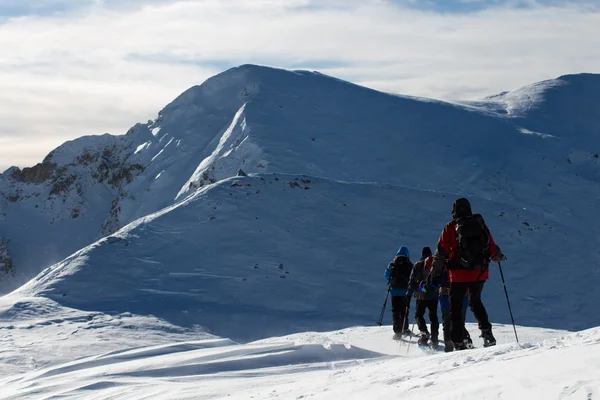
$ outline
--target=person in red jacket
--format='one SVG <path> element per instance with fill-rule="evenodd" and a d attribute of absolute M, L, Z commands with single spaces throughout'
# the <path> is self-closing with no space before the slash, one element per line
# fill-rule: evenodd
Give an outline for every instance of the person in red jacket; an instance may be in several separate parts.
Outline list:
<path fill-rule="evenodd" d="M 439 239 L 432 266 L 432 275 L 434 280 L 440 280 L 444 264 L 448 272 L 450 284 L 450 312 L 451 326 L 450 335 L 456 351 L 466 349 L 463 336 L 464 328 L 464 322 L 462 312 L 464 297 L 468 295 L 468 303 L 477 321 L 486 347 L 496 344 L 486 310 L 481 300 L 481 293 L 485 282 L 488 278 L 488 266 L 491 258 L 494 262 L 505 260 L 504 256 L 495 242 L 481 215 L 477 214 L 473 215 L 469 201 L 464 198 L 459 198 L 453 203 L 452 215 L 453 219 L 445 226 Z"/>

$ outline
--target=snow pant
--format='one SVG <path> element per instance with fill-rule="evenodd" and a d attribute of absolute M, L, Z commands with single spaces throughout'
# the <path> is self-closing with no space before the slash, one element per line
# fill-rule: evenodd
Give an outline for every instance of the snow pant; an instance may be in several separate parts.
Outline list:
<path fill-rule="evenodd" d="M 410 300 L 405 296 L 392 296 L 392 315 L 393 329 L 395 333 L 401 333 L 409 327 L 408 320 L 408 308 L 410 304 Z"/>
<path fill-rule="evenodd" d="M 429 312 L 429 318 L 431 326 L 431 337 L 437 340 L 439 333 L 439 322 L 437 312 L 438 302 L 438 298 L 430 300 L 417 300 L 416 303 L 415 316 L 415 320 L 421 333 L 428 333 L 427 327 L 424 316 L 426 310 L 430 311 Z"/>
<path fill-rule="evenodd" d="M 464 331 L 463 304 L 465 295 L 468 295 L 468 303 L 478 323 L 481 332 L 491 330 L 491 325 L 489 322 L 486 310 L 481 300 L 481 294 L 485 281 L 477 281 L 475 282 L 451 282 L 450 287 L 450 300 L 451 338 L 454 343 L 462 343 L 464 339 Z"/>
<path fill-rule="evenodd" d="M 450 335 L 451 327 L 450 308 L 450 304 L 449 295 L 442 295 L 440 298 L 440 305 L 442 317 L 442 321 L 444 342 L 452 341 Z M 466 314 L 467 307 L 468 303 L 466 295 L 463 301 L 462 309 L 463 333 L 463 339 L 470 338 L 470 335 L 465 326 Z"/>

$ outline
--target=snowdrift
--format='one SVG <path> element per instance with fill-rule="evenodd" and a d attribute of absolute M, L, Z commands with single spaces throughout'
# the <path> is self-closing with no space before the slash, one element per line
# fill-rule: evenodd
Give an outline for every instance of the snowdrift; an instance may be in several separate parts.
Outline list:
<path fill-rule="evenodd" d="M 490 348 L 443 354 L 420 349 L 414 344 L 390 340 L 390 326 L 378 328 L 354 328 L 328 333 L 311 333 L 271 339 L 242 345 L 223 339 L 208 339 L 120 350 L 86 357 L 0 380 L 2 387 L 0 399 L 35 399 L 43 397 L 114 399 L 139 399 L 144 398 L 171 399 L 222 398 L 247 399 L 252 398 L 385 399 L 396 396 L 412 399 L 433 398 L 437 399 L 460 398 L 557 398 L 565 399 L 592 398 L 600 388 L 599 370 L 600 332 L 598 328 L 574 334 L 519 327 L 522 341 L 521 345 L 511 344 L 512 326 L 499 326 L 496 332 L 500 342 L 509 343 Z"/>

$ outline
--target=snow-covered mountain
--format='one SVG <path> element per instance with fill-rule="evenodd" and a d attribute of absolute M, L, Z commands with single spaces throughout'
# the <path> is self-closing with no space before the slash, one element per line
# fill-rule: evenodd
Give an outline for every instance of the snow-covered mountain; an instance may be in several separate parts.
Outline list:
<path fill-rule="evenodd" d="M 481 103 L 458 104 L 388 95 L 316 73 L 247 66 L 231 69 L 187 91 L 160 112 L 157 120 L 135 126 L 124 136 L 86 136 L 55 149 L 40 165 L 27 169 L 10 168 L 0 178 L 4 202 L 0 234 L 6 242 L 17 278 L 8 281 L 18 285 L 45 267 L 133 221 L 131 225 L 47 270 L 21 290 L 30 295 L 44 295 L 71 307 L 102 311 L 151 312 L 176 324 L 199 325 L 230 338 L 251 339 L 266 333 L 249 328 L 236 333 L 237 316 L 262 315 L 273 335 L 314 328 L 331 329 L 370 321 L 381 289 L 380 270 L 401 243 L 416 251 L 426 244 L 433 247 L 457 194 L 470 195 L 476 211 L 482 212 L 510 260 L 507 273 L 522 305 L 516 315 L 537 326 L 580 329 L 600 323 L 594 311 L 597 297 L 579 295 L 582 280 L 599 276 L 597 241 L 599 228 L 594 216 L 599 195 L 595 126 L 600 126 L 600 117 L 592 106 L 579 120 L 566 110 L 580 131 L 539 131 L 556 114 L 563 96 L 573 103 L 580 88 L 598 86 L 599 75 L 568 76 L 492 97 Z M 597 91 L 583 91 L 581 104 L 600 104 Z M 498 286 L 491 290 L 493 311 L 504 309 Z M 165 309 L 157 310 L 139 298 L 162 302 Z M 241 169 L 253 177 L 230 180 Z M 350 292 L 361 306 L 347 305 Z M 577 274 L 563 272 L 569 265 L 577 265 Z M 231 319 L 222 318 L 222 308 L 231 309 Z M 284 314 L 283 318 L 263 312 L 267 309 Z"/>
<path fill-rule="evenodd" d="M 4 284 L 5 291 L 20 285 L 43 269 L 98 239 L 112 233 L 132 221 L 170 205 L 203 186 L 236 175 L 240 168 L 247 173 L 277 173 L 304 174 L 348 182 L 373 182 L 475 196 L 533 210 L 555 225 L 574 219 L 572 226 L 587 225 L 598 195 L 597 133 L 600 77 L 594 74 L 567 76 L 487 99 L 482 103 L 456 104 L 384 94 L 316 73 L 245 65 L 222 73 L 185 92 L 160 112 L 155 120 L 133 126 L 125 136 L 89 136 L 65 143 L 32 168 L 12 168 L 0 175 L 0 238 L 6 240 L 16 278 Z"/>
<path fill-rule="evenodd" d="M 4 291 L 21 286 L 0 299 L 0 375 L 14 375 L 1 380 L 1 397 L 85 396 L 96 390 L 100 398 L 136 397 L 142 385 L 154 397 L 194 398 L 200 376 L 207 377 L 206 397 L 224 396 L 230 387 L 240 396 L 269 386 L 261 377 L 276 373 L 280 376 L 272 390 L 280 391 L 294 373 L 302 373 L 301 382 L 326 379 L 340 386 L 315 388 L 323 398 L 357 397 L 376 385 L 394 386 L 399 393 L 418 388 L 441 398 L 454 387 L 450 378 L 431 383 L 428 377 L 442 369 L 445 376 L 466 380 L 471 364 L 490 360 L 495 374 L 507 374 L 504 382 L 521 382 L 523 391 L 499 391 L 493 382 L 483 388 L 469 386 L 465 396 L 480 392 L 517 397 L 536 391 L 513 374 L 541 361 L 555 367 L 567 358 L 585 357 L 597 377 L 598 366 L 590 365 L 598 345 L 597 329 L 571 335 L 547 329 L 580 330 L 600 325 L 597 307 L 600 296 L 590 283 L 600 278 L 597 207 L 600 198 L 598 152 L 600 76 L 588 74 L 566 76 L 474 102 L 451 103 L 381 93 L 313 72 L 281 70 L 248 65 L 229 70 L 187 91 L 162 110 L 154 121 L 134 126 L 125 136 L 88 136 L 63 144 L 33 168 L 12 168 L 0 175 L 0 274 Z M 433 369 L 421 360 L 404 360 L 385 338 L 390 328 L 356 328 L 342 332 L 307 334 L 375 323 L 385 294 L 383 270 L 399 245 L 409 245 L 414 259 L 422 246 L 434 246 L 442 227 L 450 218 L 451 204 L 458 195 L 468 195 L 476 212 L 481 212 L 509 260 L 503 267 L 517 324 L 539 328 L 523 328 L 525 345 L 511 344 L 508 312 L 496 265 L 484 292 L 485 302 L 503 347 L 465 354 L 439 356 Z M 597 388 L 597 380 L 570 382 L 580 371 L 573 367 L 557 381 L 551 370 L 539 372 L 537 379 L 553 382 L 545 393 L 552 396 L 559 382 L 573 386 L 561 394 L 564 398 Z M 311 395 L 296 386 L 282 397 Z M 407 369 L 404 379 L 381 371 Z M 278 345 L 269 337 L 295 334 Z M 337 364 L 342 370 L 318 375 Z M 516 366 L 511 359 L 528 358 Z M 368 339 L 355 338 L 363 330 Z M 225 376 L 235 378 L 214 384 Z"/>

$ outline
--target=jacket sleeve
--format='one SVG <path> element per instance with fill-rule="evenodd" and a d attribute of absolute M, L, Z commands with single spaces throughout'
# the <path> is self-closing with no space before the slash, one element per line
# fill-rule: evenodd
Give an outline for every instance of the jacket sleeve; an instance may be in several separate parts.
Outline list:
<path fill-rule="evenodd" d="M 446 262 L 450 257 L 454 247 L 456 246 L 456 235 L 453 228 L 452 224 L 447 224 L 444 228 L 442 232 L 438 241 L 437 248 L 433 257 L 432 272 L 432 277 L 439 277 Z"/>
<path fill-rule="evenodd" d="M 489 236 L 489 243 L 490 259 L 495 260 L 497 256 L 501 254 L 499 246 L 496 245 L 491 233 L 488 227 L 486 225 L 486 229 Z"/>
<path fill-rule="evenodd" d="M 386 282 L 389 282 L 391 275 L 391 265 L 390 263 L 385 271 L 385 278 Z"/>

